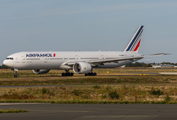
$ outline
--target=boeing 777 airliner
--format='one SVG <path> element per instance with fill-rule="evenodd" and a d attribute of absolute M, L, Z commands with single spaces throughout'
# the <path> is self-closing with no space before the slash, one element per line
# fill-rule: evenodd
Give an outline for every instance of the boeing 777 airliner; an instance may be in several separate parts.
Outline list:
<path fill-rule="evenodd" d="M 141 59 L 145 57 L 153 56 L 158 55 L 165 55 L 165 53 L 154 54 L 145 56 L 141 54 L 138 54 L 138 50 L 140 45 L 143 28 L 145 26 L 139 26 L 137 30 L 130 41 L 126 47 L 123 51 L 92 51 L 84 52 L 86 51 L 81 52 L 77 52 L 73 51 L 72 52 L 66 51 L 58 52 L 60 51 L 52 51 L 46 52 L 42 51 L 38 52 L 19 52 L 8 56 L 3 62 L 3 64 L 13 69 L 15 74 L 14 73 L 14 77 L 18 77 L 17 71 L 20 70 L 32 70 L 36 74 L 42 74 L 47 73 L 52 69 L 61 69 L 67 71 L 64 73 L 62 73 L 62 76 L 73 76 L 73 73 L 68 70 L 72 70 L 77 74 L 84 74 L 90 76 L 96 76 L 97 74 L 92 72 L 93 68 L 113 68 L 122 66 L 127 64 Z"/>

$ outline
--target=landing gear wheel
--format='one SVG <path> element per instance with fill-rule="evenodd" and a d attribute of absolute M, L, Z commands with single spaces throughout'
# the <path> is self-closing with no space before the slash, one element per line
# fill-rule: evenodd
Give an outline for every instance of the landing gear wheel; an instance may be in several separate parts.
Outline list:
<path fill-rule="evenodd" d="M 62 76 L 73 76 L 73 73 L 71 72 L 68 71 L 70 70 L 66 70 L 65 69 L 66 73 L 62 73 Z"/>
<path fill-rule="evenodd" d="M 65 76 L 65 73 L 62 73 L 62 76 Z"/>
<path fill-rule="evenodd" d="M 73 76 L 73 73 L 70 73 L 71 76 Z"/>
<path fill-rule="evenodd" d="M 18 74 L 14 74 L 14 77 L 18 77 Z"/>
<path fill-rule="evenodd" d="M 62 73 L 62 76 L 73 76 L 73 73 Z"/>
<path fill-rule="evenodd" d="M 18 69 L 14 69 L 14 77 L 18 77 L 17 70 L 18 72 Z"/>
<path fill-rule="evenodd" d="M 93 72 L 95 73 L 92 72 L 90 73 L 85 74 L 85 76 L 97 76 L 97 73 Z"/>

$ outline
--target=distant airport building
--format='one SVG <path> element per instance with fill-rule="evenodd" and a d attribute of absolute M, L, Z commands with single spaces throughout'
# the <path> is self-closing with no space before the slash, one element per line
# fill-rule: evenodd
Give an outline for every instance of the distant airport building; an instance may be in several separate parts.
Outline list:
<path fill-rule="evenodd" d="M 177 68 L 177 66 L 168 64 L 155 64 L 157 65 L 152 65 L 152 67 L 157 69 L 158 68 L 173 68 L 171 67 Z"/>

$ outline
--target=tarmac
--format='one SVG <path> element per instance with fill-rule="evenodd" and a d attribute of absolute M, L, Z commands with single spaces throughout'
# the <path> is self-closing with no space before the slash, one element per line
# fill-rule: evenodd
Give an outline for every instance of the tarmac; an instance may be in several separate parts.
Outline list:
<path fill-rule="evenodd" d="M 11 109 L 15 108 L 20 109 L 25 109 L 29 111 L 26 113 L 0 113 L 0 119 L 3 120 L 55 120 L 168 120 L 166 119 L 172 120 L 176 120 L 177 118 L 177 105 L 175 104 L 53 104 L 23 103 L 0 103 L 0 109 Z"/>

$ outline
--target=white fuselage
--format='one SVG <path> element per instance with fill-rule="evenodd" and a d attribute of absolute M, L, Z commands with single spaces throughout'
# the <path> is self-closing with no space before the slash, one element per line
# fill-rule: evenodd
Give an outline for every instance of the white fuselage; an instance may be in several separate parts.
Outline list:
<path fill-rule="evenodd" d="M 42 52 L 20 52 L 10 55 L 4 60 L 3 64 L 9 67 L 21 70 L 43 69 L 72 69 L 72 66 L 65 65 L 66 62 L 74 62 L 72 63 L 81 62 L 98 61 L 102 60 L 119 59 L 129 57 L 134 57 L 143 56 L 140 54 L 138 54 L 134 52 L 130 52 L 110 51 L 104 51 L 106 52 L 100 51 L 96 51 L 72 52 L 67 51 L 59 52 L 55 51 L 49 52 L 44 52 L 40 51 Z M 120 61 L 110 62 L 99 65 L 93 66 L 93 68 L 113 68 L 122 66 L 135 61 L 137 60 L 123 60 L 125 61 Z"/>
<path fill-rule="evenodd" d="M 124 52 L 118 51 L 81 51 L 83 52 L 77 51 L 79 52 L 71 51 L 73 52 L 67 51 L 60 52 L 58 51 L 43 52 L 45 51 L 37 52 L 21 52 L 10 55 L 4 60 L 3 64 L 14 69 L 15 73 L 14 77 L 18 76 L 16 72 L 16 71 L 21 70 L 33 70 L 34 73 L 39 74 L 46 73 L 51 69 L 64 69 L 66 72 L 66 74 L 62 74 L 62 76 L 70 76 L 70 72 L 68 75 L 68 72 L 71 68 L 77 74 L 86 74 L 86 75 L 90 73 L 93 75 L 92 70 L 92 68 L 112 68 L 119 67 L 138 60 L 144 58 L 144 56 L 140 54 L 138 54 L 139 46 L 140 46 L 141 38 L 143 30 L 144 25 L 140 25 L 128 44 L 123 51 Z M 71 76 L 73 75 L 72 73 Z"/>

